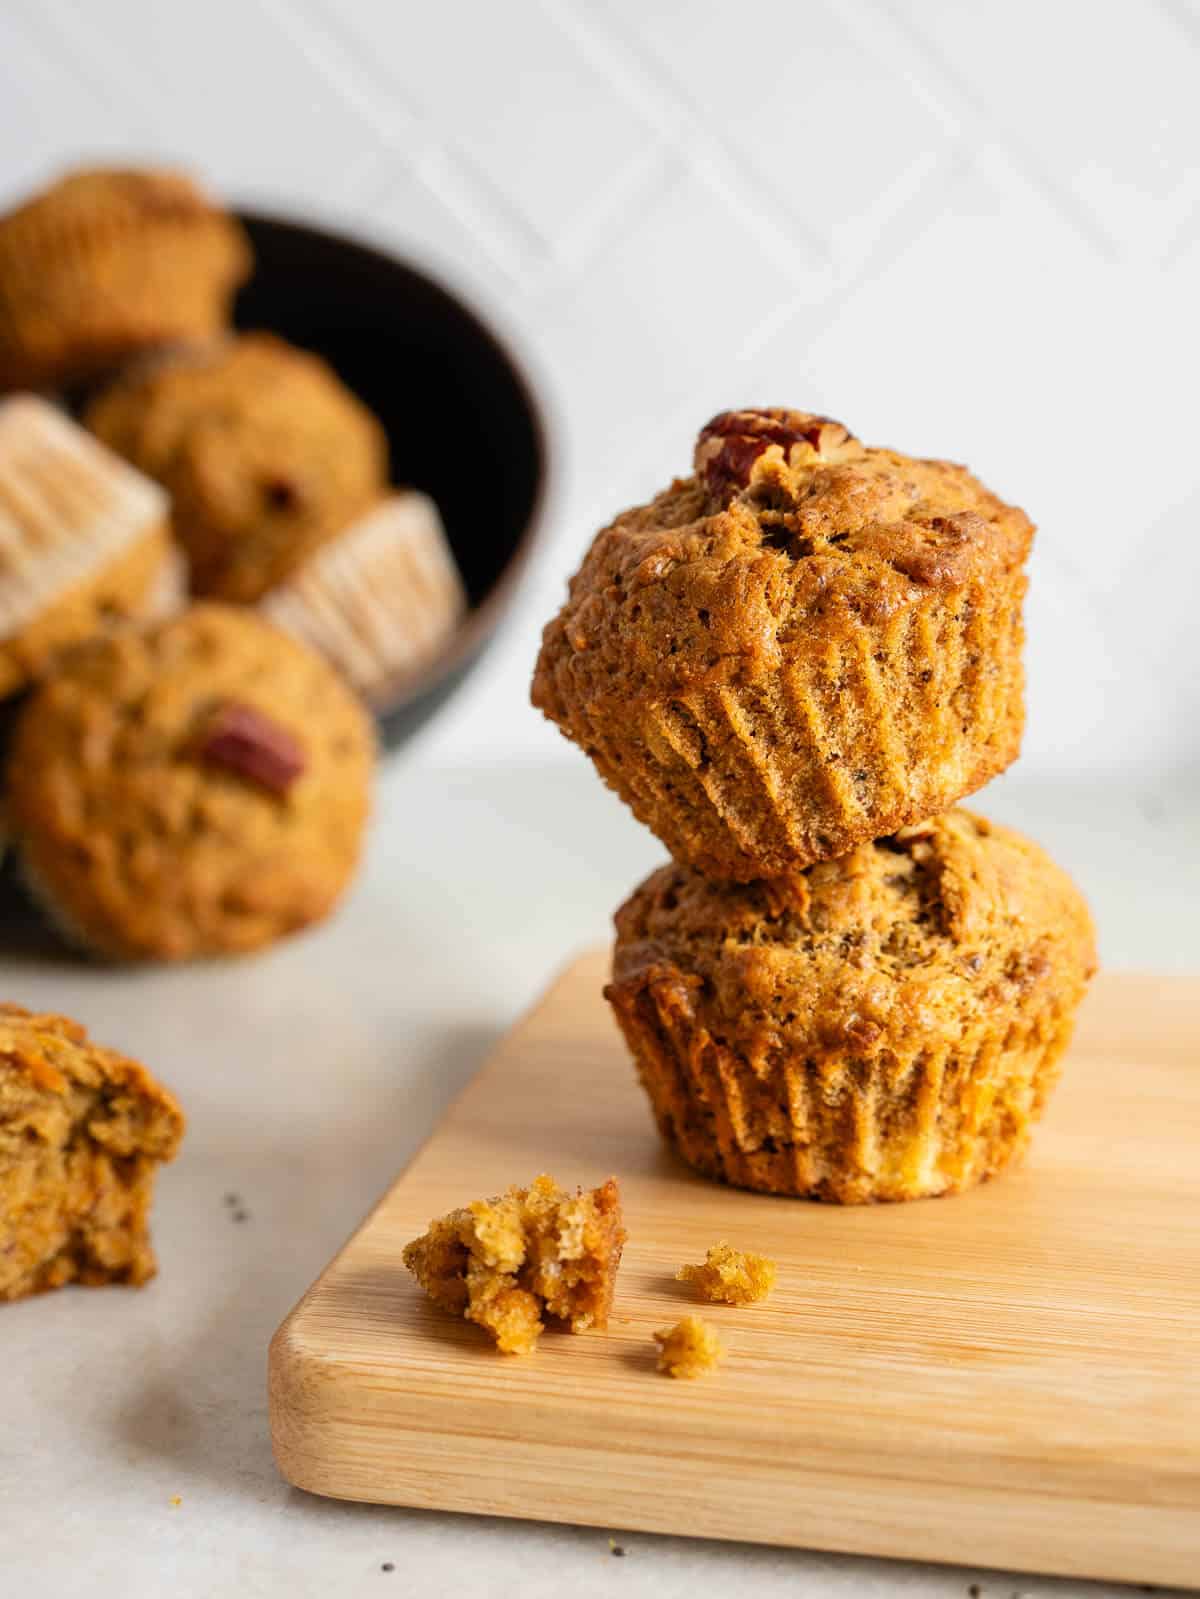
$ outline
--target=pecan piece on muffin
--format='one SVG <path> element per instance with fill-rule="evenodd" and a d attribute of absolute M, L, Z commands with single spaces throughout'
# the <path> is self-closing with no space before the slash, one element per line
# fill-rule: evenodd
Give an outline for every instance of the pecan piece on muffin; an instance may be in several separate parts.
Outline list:
<path fill-rule="evenodd" d="M 354 875 L 369 809 L 374 756 L 374 726 L 362 705 L 331 665 L 248 610 L 202 604 L 155 628 L 121 633 L 70 653 L 23 707 L 14 728 L 8 771 L 8 824 L 26 879 L 55 922 L 88 950 L 117 959 L 173 960 L 253 950 L 327 916 Z"/>
<path fill-rule="evenodd" d="M 156 1274 L 156 1262 L 149 1235 L 149 1215 L 157 1166 L 174 1157 L 184 1130 L 184 1117 L 173 1097 L 139 1063 L 92 1042 L 83 1027 L 62 1016 L 30 1013 L 14 1005 L 0 1005 L 0 1300 L 12 1300 L 70 1283 L 141 1285 Z"/>
<path fill-rule="evenodd" d="M 1095 967 L 1094 933 L 1086 904 L 1067 876 L 1033 842 L 960 809 L 784 879 L 745 885 L 715 882 L 678 863 L 655 872 L 618 912 L 612 982 L 606 990 L 665 1139 L 697 1170 L 737 1186 L 846 1203 L 908 1199 L 953 1192 L 994 1175 L 1022 1152 L 1053 1088 L 1080 1001 Z"/>
<path fill-rule="evenodd" d="M 949 808 L 1008 766 L 1018 753 L 1023 726 L 1022 607 L 1033 525 L 959 466 L 863 445 L 836 422 L 806 413 L 779 409 L 723 413 L 701 430 L 692 477 L 678 480 L 648 504 L 624 513 L 594 539 L 558 616 L 546 627 L 533 684 L 533 702 L 592 758 L 601 775 L 679 859 L 716 878 L 744 881 L 786 874 Z"/>
<path fill-rule="evenodd" d="M 0 218 L 0 389 L 58 387 L 90 379 L 137 353 L 161 344 L 209 338 L 227 326 L 233 294 L 250 273 L 251 251 L 242 227 L 183 174 L 169 171 L 91 170 L 71 173 Z"/>

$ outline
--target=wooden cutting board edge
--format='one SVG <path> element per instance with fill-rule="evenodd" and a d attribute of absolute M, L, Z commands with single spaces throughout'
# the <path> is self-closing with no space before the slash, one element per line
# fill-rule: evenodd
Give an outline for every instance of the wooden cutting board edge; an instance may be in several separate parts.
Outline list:
<path fill-rule="evenodd" d="M 840 1455 L 807 1438 L 803 1460 L 788 1458 L 769 1431 L 730 1422 L 721 1375 L 699 1384 L 670 1384 L 654 1376 L 651 1355 L 640 1363 L 630 1335 L 619 1334 L 621 1377 L 614 1385 L 604 1338 L 547 1339 L 532 1361 L 505 1360 L 480 1346 L 478 1330 L 438 1315 L 413 1290 L 397 1313 L 394 1277 L 377 1263 L 391 1254 L 393 1222 L 409 1237 L 432 1211 L 490 1188 L 464 1173 L 458 1189 L 434 1169 L 447 1139 L 486 1140 L 493 1095 L 538 1049 L 556 1051 L 582 1026 L 597 1057 L 621 1052 L 598 995 L 606 957 L 597 951 L 569 965 L 464 1090 L 395 1184 L 280 1327 L 269 1350 L 269 1393 L 273 1444 L 281 1472 L 294 1485 L 329 1497 L 1099 1578 L 1200 1587 L 1200 1435 L 1190 1455 L 1173 1425 L 1160 1457 L 1140 1433 L 1117 1464 L 1094 1459 L 1092 1493 L 1085 1482 L 1095 1439 L 1079 1439 L 1066 1453 L 1048 1437 L 1045 1461 L 1016 1459 L 998 1475 L 994 1456 L 915 1459 L 884 1439 L 890 1429 L 879 1413 L 841 1414 Z M 1102 978 L 1085 1010 L 1074 1055 L 1122 1060 L 1139 1046 L 1183 1071 L 1195 1127 L 1200 1125 L 1200 980 L 1143 974 Z M 638 1346 L 650 1350 L 644 1327 L 666 1318 L 659 1302 L 647 1319 L 638 1300 L 661 1301 L 661 1283 L 630 1255 L 622 1275 L 622 1308 L 630 1294 Z M 693 1180 L 664 1155 L 643 1181 L 689 1184 L 686 1206 L 710 1209 L 733 1192 Z M 738 1199 L 796 1213 L 790 1202 L 740 1195 Z M 844 1214 L 866 1217 L 929 1209 L 925 1205 Z M 723 1312 L 748 1331 L 758 1311 Z M 378 1346 L 365 1356 L 360 1329 L 369 1322 Z M 604 1398 L 586 1403 L 592 1378 Z M 1184 1414 L 1200 1416 L 1193 1391 Z"/>

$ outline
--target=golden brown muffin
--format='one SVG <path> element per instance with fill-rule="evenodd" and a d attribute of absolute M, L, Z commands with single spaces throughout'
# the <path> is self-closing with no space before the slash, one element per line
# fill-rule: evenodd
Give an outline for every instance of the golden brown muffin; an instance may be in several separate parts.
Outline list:
<path fill-rule="evenodd" d="M 570 1195 L 544 1174 L 526 1188 L 511 1187 L 502 1197 L 477 1201 L 431 1222 L 427 1232 L 404 1247 L 403 1262 L 437 1305 L 483 1326 L 503 1353 L 530 1353 L 547 1322 L 575 1331 L 606 1328 L 625 1238 L 617 1181 L 611 1178 L 599 1188 Z"/>
<path fill-rule="evenodd" d="M 232 297 L 251 269 L 251 252 L 243 230 L 188 178 L 175 172 L 98 170 L 71 173 L 0 219 L 0 389 L 55 387 L 89 378 L 140 351 L 162 343 L 211 337 L 227 324 Z"/>
<path fill-rule="evenodd" d="M 709 1248 L 704 1263 L 686 1264 L 676 1273 L 676 1280 L 692 1285 L 701 1299 L 707 1302 L 740 1305 L 756 1303 L 766 1298 L 774 1287 L 777 1275 L 777 1262 L 760 1254 L 737 1250 L 724 1241 Z"/>
<path fill-rule="evenodd" d="M 955 811 L 773 883 L 718 884 L 677 863 L 654 873 L 618 912 L 613 980 L 607 991 L 665 1138 L 699 1171 L 741 1187 L 847 1203 L 907 1199 L 956 1191 L 992 1175 L 1021 1153 L 1052 1089 L 1096 955 L 1088 907 L 1068 878 L 1033 842 L 965 811 Z"/>
<path fill-rule="evenodd" d="M 372 723 L 356 697 L 328 664 L 248 611 L 205 604 L 153 629 L 121 634 L 75 650 L 24 705 L 14 730 L 8 770 L 8 822 L 32 888 L 63 927 L 88 949 L 115 958 L 172 960 L 253 950 L 326 916 L 355 872 L 367 816 L 374 752 Z"/>
<path fill-rule="evenodd" d="M 672 1378 L 690 1380 L 715 1371 L 725 1355 L 724 1347 L 714 1330 L 695 1315 L 687 1315 L 671 1326 L 656 1331 L 653 1336 L 658 1347 L 657 1368 L 659 1372 Z"/>
<path fill-rule="evenodd" d="M 958 466 L 863 446 L 838 424 L 803 412 L 771 410 L 723 413 L 700 432 L 693 475 L 620 517 L 594 540 L 560 613 L 546 628 L 533 685 L 533 702 L 591 756 L 602 776 L 678 858 L 714 877 L 746 881 L 783 875 L 948 808 L 1005 768 L 1018 754 L 1023 721 L 1022 604 L 1032 525 Z"/>
<path fill-rule="evenodd" d="M 157 1270 L 149 1233 L 149 1215 L 157 1166 L 175 1155 L 184 1129 L 184 1118 L 174 1098 L 135 1061 L 91 1043 L 84 1028 L 62 1016 L 32 1014 L 15 1005 L 0 1005 L 0 1301 L 12 1300 L 75 1281 L 88 1285 L 147 1282 Z"/>
<path fill-rule="evenodd" d="M 362 694 L 377 701 L 387 701 L 435 659 L 452 636 L 467 606 L 466 594 L 435 503 L 425 494 L 404 490 L 387 496 L 343 531 L 320 547 L 302 566 L 264 597 L 260 609 L 271 621 L 329 658 Z"/>
<path fill-rule="evenodd" d="M 167 499 L 160 488 L 108 451 L 54 407 L 34 396 L 22 395 L 0 402 L 0 698 L 14 693 L 43 673 L 63 648 L 131 621 L 148 620 L 177 608 L 183 597 L 183 579 L 169 531 Z"/>
<path fill-rule="evenodd" d="M 283 580 L 378 499 L 385 490 L 388 470 L 386 438 L 379 423 L 320 358 L 267 333 L 253 333 L 149 360 L 128 371 L 90 404 L 86 423 L 105 443 L 166 487 L 171 495 L 175 530 L 189 558 L 194 594 L 250 604 Z"/>

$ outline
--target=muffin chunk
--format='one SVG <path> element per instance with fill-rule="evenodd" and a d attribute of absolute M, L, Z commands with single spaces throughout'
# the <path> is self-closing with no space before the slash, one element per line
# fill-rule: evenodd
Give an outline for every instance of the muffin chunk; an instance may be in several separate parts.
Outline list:
<path fill-rule="evenodd" d="M 472 1203 L 432 1222 L 427 1232 L 404 1248 L 404 1263 L 436 1305 L 481 1325 L 503 1353 L 530 1353 L 547 1323 L 578 1332 L 607 1326 L 625 1235 L 615 1178 L 593 1190 L 570 1195 L 544 1174 L 526 1188 L 511 1187 L 504 1195 Z"/>
<path fill-rule="evenodd" d="M 951 1193 L 995 1174 L 1022 1152 L 1052 1090 L 1096 956 L 1088 907 L 1068 878 L 1039 848 L 1016 833 L 962 810 L 902 830 L 783 880 L 745 885 L 716 883 L 677 863 L 654 873 L 618 912 L 612 983 L 606 990 L 665 1139 L 702 1173 L 742 1187 L 849 1203 Z"/>
<path fill-rule="evenodd" d="M 0 219 L 0 389 L 59 387 L 90 379 L 139 352 L 164 343 L 209 338 L 226 326 L 234 293 L 249 274 L 252 255 L 243 229 L 184 175 L 172 171 L 88 170 L 68 174 Z"/>
<path fill-rule="evenodd" d="M 8 766 L 9 824 L 31 886 L 61 926 L 88 949 L 115 958 L 171 960 L 252 950 L 327 916 L 354 874 L 369 809 L 374 750 L 373 725 L 356 697 L 327 663 L 250 612 L 205 604 L 155 628 L 98 641 L 71 654 L 23 707 L 14 731 Z"/>
<path fill-rule="evenodd" d="M 145 362 L 124 374 L 90 405 L 85 420 L 101 440 L 166 487 L 171 496 L 175 531 L 188 556 L 194 594 L 231 602 L 253 603 L 286 578 L 383 495 L 387 480 L 387 448 L 382 426 L 321 359 L 267 333 L 252 333 Z"/>
<path fill-rule="evenodd" d="M 838 423 L 800 411 L 761 410 L 723 413 L 701 430 L 692 475 L 676 481 L 649 504 L 628 511 L 595 537 L 558 616 L 546 628 L 533 684 L 533 702 L 592 758 L 602 777 L 679 859 L 713 877 L 742 881 L 782 876 L 947 809 L 1005 768 L 1018 754 L 1023 724 L 1022 605 L 1032 524 L 959 466 L 863 445 Z"/>
<path fill-rule="evenodd" d="M 83 1027 L 62 1016 L 33 1014 L 11 1004 L 0 1006 L 0 1300 L 12 1300 L 77 1281 L 87 1285 L 145 1283 L 157 1270 L 148 1230 L 156 1168 L 175 1155 L 184 1130 L 184 1117 L 172 1096 L 138 1063 L 92 1042 Z"/>

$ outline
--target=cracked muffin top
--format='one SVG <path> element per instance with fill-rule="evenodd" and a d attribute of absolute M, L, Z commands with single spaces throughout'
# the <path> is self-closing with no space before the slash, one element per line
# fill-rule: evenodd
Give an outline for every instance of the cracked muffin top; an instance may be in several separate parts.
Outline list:
<path fill-rule="evenodd" d="M 545 630 L 532 698 L 554 720 L 566 719 L 554 671 L 569 657 L 573 692 L 589 701 L 684 691 L 697 685 L 744 680 L 770 671 L 801 636 L 836 635 L 845 616 L 880 622 L 930 589 L 952 590 L 975 578 L 1019 568 L 1029 552 L 1034 527 L 1024 513 L 998 499 L 962 466 L 863 445 L 839 423 L 810 413 L 779 408 L 722 412 L 700 431 L 692 471 L 645 505 L 626 511 L 597 535 L 570 587 L 567 603 Z"/>
<path fill-rule="evenodd" d="M 323 659 L 246 610 L 203 604 L 158 627 L 123 633 L 73 651 L 25 705 L 14 731 L 8 767 L 8 822 L 32 886 L 58 920 L 88 948 L 118 958 L 177 959 L 254 949 L 326 915 L 346 885 L 357 862 L 370 801 L 375 742 L 371 720 L 349 687 Z"/>
<path fill-rule="evenodd" d="M 613 986 L 679 981 L 691 991 L 689 1003 L 742 1049 L 752 1068 L 765 1073 L 781 1045 L 811 1053 L 876 1058 L 912 1029 L 953 1042 L 973 1026 L 982 1004 L 995 1011 L 1028 1007 L 1037 987 L 1056 993 L 1081 986 L 1095 969 L 1094 932 L 1085 902 L 1067 875 L 1031 840 L 968 811 L 957 810 L 774 882 L 724 885 L 676 863 L 655 872 L 618 912 Z"/>

